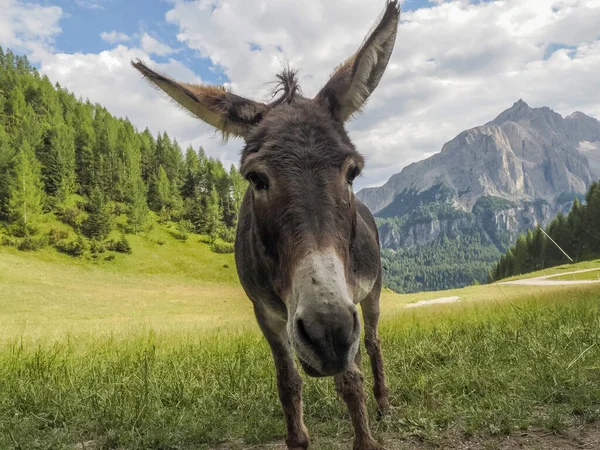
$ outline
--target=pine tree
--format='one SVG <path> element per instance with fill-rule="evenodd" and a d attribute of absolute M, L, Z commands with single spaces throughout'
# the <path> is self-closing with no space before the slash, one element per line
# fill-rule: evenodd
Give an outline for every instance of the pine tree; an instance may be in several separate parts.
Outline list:
<path fill-rule="evenodd" d="M 45 187 L 46 193 L 54 198 L 57 203 L 61 203 L 65 201 L 69 195 L 75 191 L 75 143 L 72 130 L 63 122 L 62 118 L 54 117 L 48 129 L 44 138 L 45 144 L 39 153 L 42 166 L 42 173 L 44 177 Z"/>
<path fill-rule="evenodd" d="M 88 205 L 88 217 L 83 224 L 83 232 L 90 238 L 98 240 L 105 240 L 111 229 L 111 215 L 104 195 L 101 189 L 97 185 L 91 189 Z"/>
<path fill-rule="evenodd" d="M 9 213 L 11 221 L 16 225 L 15 229 L 18 235 L 23 236 L 28 235 L 35 230 L 35 223 L 42 211 L 43 191 L 41 179 L 41 168 L 39 163 L 36 158 L 35 153 L 27 141 L 22 143 L 16 157 L 16 163 L 14 169 L 14 176 L 11 185 L 9 204 Z"/>
<path fill-rule="evenodd" d="M 11 183 L 13 175 L 13 171 L 15 162 L 15 151 L 4 128 L 0 126 L 0 220 L 8 220 L 9 214 L 9 201 L 11 193 Z"/>
<path fill-rule="evenodd" d="M 181 194 L 184 200 L 197 197 L 199 193 L 199 188 L 197 176 L 199 169 L 199 159 L 197 154 L 191 146 L 186 151 L 184 172 L 183 177 L 183 181 L 181 189 Z"/>
<path fill-rule="evenodd" d="M 525 273 L 529 265 L 529 258 L 526 238 L 522 233 L 518 238 L 516 243 L 513 249 L 514 259 L 514 274 L 520 274 Z"/>
<path fill-rule="evenodd" d="M 590 188 L 586 196 L 586 213 L 585 224 L 587 231 L 585 239 L 589 242 L 589 253 L 596 255 L 600 254 L 600 182 L 594 182 Z"/>
<path fill-rule="evenodd" d="M 147 222 L 149 210 L 147 201 L 145 185 L 140 177 L 138 180 L 134 181 L 131 187 L 131 200 L 128 211 L 128 222 L 135 234 L 139 232 Z"/>
<path fill-rule="evenodd" d="M 206 199 L 206 205 L 204 213 L 204 228 L 203 232 L 211 236 L 215 236 L 218 232 L 221 224 L 222 210 L 219 197 L 216 188 L 213 187 Z"/>
<path fill-rule="evenodd" d="M 585 249 L 584 244 L 585 240 L 583 239 L 585 234 L 584 223 L 585 210 L 579 199 L 576 198 L 570 211 L 567 217 L 567 221 L 570 241 L 569 246 L 571 250 L 573 258 L 577 261 Z"/>
<path fill-rule="evenodd" d="M 93 183 L 94 177 L 93 173 L 94 167 L 94 159 L 95 135 L 93 124 L 93 106 L 89 101 L 85 104 L 79 106 L 76 111 L 73 123 L 74 128 L 76 169 L 77 191 L 82 195 L 88 195 Z"/>

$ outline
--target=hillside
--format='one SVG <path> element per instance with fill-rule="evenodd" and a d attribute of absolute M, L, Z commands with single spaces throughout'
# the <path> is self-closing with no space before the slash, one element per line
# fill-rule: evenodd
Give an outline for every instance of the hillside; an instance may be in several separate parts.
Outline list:
<path fill-rule="evenodd" d="M 533 108 L 521 100 L 486 124 L 463 132 L 443 146 L 441 152 L 427 159 L 407 166 L 381 187 L 361 190 L 357 195 L 376 214 L 386 268 L 386 284 L 402 293 L 425 289 L 433 290 L 463 286 L 477 281 L 484 282 L 490 265 L 496 262 L 521 233 L 538 225 L 546 225 L 560 212 L 567 213 L 575 199 L 583 200 L 587 189 L 599 176 L 597 161 L 600 156 L 600 122 L 578 111 L 564 118 L 547 107 Z"/>
<path fill-rule="evenodd" d="M 0 49 L 0 224 L 1 244 L 26 251 L 37 250 L 50 246 L 61 252 L 76 257 L 103 259 L 106 252 L 130 253 L 129 238 L 162 227 L 184 242 L 190 233 L 206 235 L 215 252 L 232 252 L 238 211 L 247 183 L 234 167 L 226 169 L 220 161 L 207 157 L 203 149 L 189 147 L 183 152 L 177 141 L 164 132 L 153 136 L 148 129 L 138 131 L 127 119 L 114 117 L 101 105 L 78 99 L 72 93 L 39 74 L 26 58 Z"/>

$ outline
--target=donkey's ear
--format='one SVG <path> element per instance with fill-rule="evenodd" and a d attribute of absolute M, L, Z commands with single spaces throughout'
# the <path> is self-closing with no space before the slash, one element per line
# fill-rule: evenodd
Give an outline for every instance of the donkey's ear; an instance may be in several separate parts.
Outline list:
<path fill-rule="evenodd" d="M 337 68 L 326 85 L 319 93 L 315 99 L 329 108 L 336 119 L 345 122 L 355 113 L 360 110 L 376 87 L 382 77 L 392 53 L 396 38 L 400 14 L 399 0 L 388 0 L 383 14 L 356 53 Z"/>
<path fill-rule="evenodd" d="M 138 70 L 154 85 L 161 89 L 180 105 L 208 124 L 223 132 L 224 139 L 231 135 L 246 138 L 252 127 L 260 122 L 267 110 L 267 105 L 249 100 L 226 91 L 223 86 L 211 86 L 180 83 L 150 69 L 139 60 L 132 62 L 132 66 Z"/>

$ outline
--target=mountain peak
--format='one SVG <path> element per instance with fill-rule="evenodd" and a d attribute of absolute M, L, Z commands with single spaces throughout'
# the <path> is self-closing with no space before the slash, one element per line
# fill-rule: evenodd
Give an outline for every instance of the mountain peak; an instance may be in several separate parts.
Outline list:
<path fill-rule="evenodd" d="M 514 103 L 511 109 L 520 108 L 529 108 L 529 105 L 521 98 L 516 102 Z"/>
<path fill-rule="evenodd" d="M 493 120 L 486 125 L 496 125 L 500 126 L 506 122 L 512 121 L 513 122 L 517 122 L 523 119 L 531 116 L 534 110 L 521 98 L 512 105 L 512 106 L 501 113 Z"/>
<path fill-rule="evenodd" d="M 444 184 L 456 192 L 456 201 L 468 211 L 481 195 L 499 197 L 514 201 L 530 201 L 539 198 L 554 202 L 555 197 L 563 192 L 584 192 L 594 176 L 588 162 L 600 146 L 600 122 L 582 113 L 574 113 L 569 121 L 548 107 L 532 108 L 521 98 L 485 126 L 479 126 L 462 132 L 445 144 L 440 152 L 425 160 L 406 167 L 400 173 L 391 177 L 383 187 L 359 192 L 358 196 L 375 214 L 391 204 L 403 192 L 423 192 L 438 184 Z M 582 141 L 590 143 L 594 148 L 585 155 L 578 150 Z"/>
<path fill-rule="evenodd" d="M 582 120 L 587 120 L 596 121 L 598 120 L 594 118 L 585 114 L 585 113 L 578 111 L 576 111 L 569 115 L 570 116 L 565 117 L 565 119 Z"/>

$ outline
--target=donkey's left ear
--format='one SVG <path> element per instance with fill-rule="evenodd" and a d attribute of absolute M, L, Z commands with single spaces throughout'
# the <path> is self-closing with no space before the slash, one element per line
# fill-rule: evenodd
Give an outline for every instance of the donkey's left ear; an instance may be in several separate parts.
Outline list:
<path fill-rule="evenodd" d="M 260 122 L 268 110 L 268 106 L 239 96 L 229 92 L 220 86 L 211 86 L 191 84 L 178 82 L 164 75 L 150 69 L 139 60 L 132 62 L 133 67 L 139 71 L 155 86 L 161 89 L 180 105 L 205 122 L 221 131 L 225 139 L 230 135 L 246 138 L 253 127 Z"/>
<path fill-rule="evenodd" d="M 336 119 L 344 122 L 361 109 L 380 81 L 386 68 L 392 53 L 396 38 L 400 15 L 399 0 L 388 0 L 383 14 L 358 51 L 338 68 L 324 87 L 314 99 L 325 105 Z"/>

